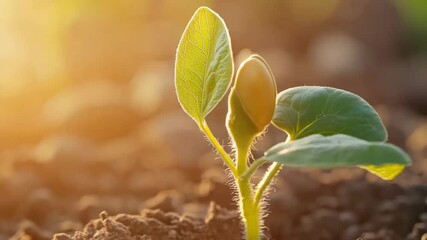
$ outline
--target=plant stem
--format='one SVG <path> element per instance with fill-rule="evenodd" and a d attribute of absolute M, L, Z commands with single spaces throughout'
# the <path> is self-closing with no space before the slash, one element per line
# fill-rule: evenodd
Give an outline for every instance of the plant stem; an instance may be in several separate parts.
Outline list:
<path fill-rule="evenodd" d="M 255 198 L 254 202 L 256 205 L 260 205 L 261 200 L 265 192 L 265 191 L 272 182 L 275 176 L 277 175 L 280 170 L 282 166 L 280 163 L 274 162 L 269 168 L 268 170 L 262 179 L 257 186 L 255 193 Z"/>
<path fill-rule="evenodd" d="M 235 178 L 237 178 L 237 170 L 231 158 L 223 148 L 222 146 L 214 136 L 209 127 L 206 121 L 204 121 L 200 124 L 199 125 L 200 129 L 204 132 L 206 136 L 221 156 L 225 163 L 232 173 Z"/>
<path fill-rule="evenodd" d="M 236 149 L 237 153 L 236 159 L 236 163 L 239 167 L 239 172 L 237 167 L 234 165 L 233 161 L 230 157 L 225 151 L 222 146 L 214 136 L 209 127 L 205 121 L 201 124 L 199 124 L 200 129 L 204 132 L 206 136 L 224 160 L 224 161 L 227 166 L 231 171 L 233 175 L 237 185 L 239 193 L 239 203 L 241 215 L 243 221 L 245 226 L 245 230 L 246 240 L 260 240 L 260 209 L 258 205 L 254 204 L 254 195 L 251 183 L 250 182 L 250 177 L 243 178 L 241 177 L 246 171 L 248 169 L 247 162 L 250 145 L 246 147 L 241 147 L 240 149 Z M 254 167 L 254 172 L 256 169 Z"/>
<path fill-rule="evenodd" d="M 250 150 L 250 146 L 252 142 L 253 141 L 249 141 L 245 144 L 242 144 L 234 147 L 236 148 L 236 149 L 237 167 L 238 176 L 241 177 L 245 173 L 248 168 L 248 154 Z"/>
<path fill-rule="evenodd" d="M 258 206 L 254 204 L 254 197 L 253 188 L 249 178 L 242 177 L 243 173 L 245 173 L 247 169 L 247 163 L 250 145 L 242 147 L 236 147 L 237 155 L 238 170 L 239 178 L 236 179 L 236 183 L 239 191 L 239 201 L 240 211 L 243 223 L 244 223 L 246 240 L 259 240 L 260 234 L 260 214 Z"/>
<path fill-rule="evenodd" d="M 269 167 L 269 168 L 261 180 L 258 184 L 255 191 L 255 200 L 254 200 L 256 205 L 260 205 L 261 200 L 264 195 L 265 191 L 271 184 L 275 177 L 281 169 L 282 168 L 282 164 L 275 162 Z M 285 142 L 288 143 L 292 140 L 290 136 L 289 135 Z"/>
<path fill-rule="evenodd" d="M 254 203 L 254 199 L 252 187 L 250 183 L 249 179 L 237 179 L 236 182 L 238 187 L 239 193 L 239 203 L 241 215 L 244 224 L 245 230 L 245 240 L 259 240 L 261 235 L 260 218 L 260 210 L 259 206 Z"/>
<path fill-rule="evenodd" d="M 257 169 L 266 162 L 266 161 L 262 159 L 257 159 L 259 160 L 255 160 L 244 173 L 241 177 L 243 179 L 249 178 L 250 179 Z"/>

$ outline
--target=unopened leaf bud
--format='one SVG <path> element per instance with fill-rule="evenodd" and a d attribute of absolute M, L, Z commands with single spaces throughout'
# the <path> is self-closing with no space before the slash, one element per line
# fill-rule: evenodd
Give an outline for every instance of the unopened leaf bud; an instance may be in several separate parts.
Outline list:
<path fill-rule="evenodd" d="M 275 81 L 270 69 L 264 59 L 257 55 L 252 55 L 239 66 L 235 82 L 230 94 L 229 103 L 229 110 L 227 120 L 227 127 L 237 144 L 237 138 L 252 138 L 262 133 L 271 121 L 274 113 L 277 89 Z"/>

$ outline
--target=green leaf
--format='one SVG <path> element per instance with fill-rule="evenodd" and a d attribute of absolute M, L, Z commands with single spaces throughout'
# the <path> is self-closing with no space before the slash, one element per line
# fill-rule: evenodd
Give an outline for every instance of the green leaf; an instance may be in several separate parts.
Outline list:
<path fill-rule="evenodd" d="M 357 166 L 366 169 L 384 179 L 390 180 L 397 176 L 403 169 L 407 165 L 411 162 L 409 156 L 399 148 L 391 144 L 380 142 L 370 142 L 350 136 L 341 134 L 326 136 L 316 134 L 293 141 L 280 143 L 274 146 L 267 151 L 262 159 L 273 162 L 277 162 L 289 167 L 309 167 L 324 168 L 347 167 Z"/>
<path fill-rule="evenodd" d="M 287 89 L 278 95 L 276 108 L 273 120 L 274 125 L 288 134 L 292 140 L 299 139 L 314 134 L 321 134 L 326 136 L 337 134 L 344 134 L 370 141 L 385 141 L 387 138 L 387 132 L 381 120 L 375 110 L 363 99 L 357 95 L 343 90 L 328 87 L 306 86 Z"/>
<path fill-rule="evenodd" d="M 379 166 L 374 166 L 370 165 L 366 166 L 359 166 L 362 168 L 386 180 L 391 180 L 398 176 L 404 169 L 406 165 L 400 164 L 387 164 L 389 165 Z"/>
<path fill-rule="evenodd" d="M 177 50 L 175 72 L 175 81 L 176 89 L 179 101 L 182 107 L 197 123 L 201 124 L 207 115 L 219 102 L 223 98 L 231 83 L 233 72 L 233 63 L 230 39 L 226 25 L 219 15 L 206 7 L 201 7 L 196 12 L 191 19 L 186 28 L 181 39 Z"/>

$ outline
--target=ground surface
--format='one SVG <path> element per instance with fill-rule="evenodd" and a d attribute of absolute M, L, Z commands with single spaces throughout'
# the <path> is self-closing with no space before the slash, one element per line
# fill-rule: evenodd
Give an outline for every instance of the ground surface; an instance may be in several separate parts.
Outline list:
<path fill-rule="evenodd" d="M 226 174 L 214 155 L 209 153 L 203 157 L 199 157 L 197 164 L 183 161 L 179 162 L 144 154 L 147 149 L 135 151 L 125 159 L 109 158 L 104 157 L 107 150 L 129 147 L 131 138 L 118 141 L 106 150 L 72 138 L 58 137 L 42 144 L 51 146 L 49 154 L 43 153 L 43 146 L 38 146 L 38 151 L 23 151 L 3 162 L 2 169 L 7 169 L 0 184 L 0 239 L 62 239 L 211 239 L 241 239 L 241 230 L 238 215 Z M 393 142 L 404 142 L 415 163 L 393 182 L 382 181 L 360 169 L 340 169 L 327 171 L 284 169 L 278 178 L 269 198 L 265 234 L 270 239 L 326 239 L 349 240 L 356 238 L 390 240 L 398 239 L 419 240 L 427 231 L 426 143 L 423 120 L 418 123 L 410 135 L 406 136 L 398 124 L 388 123 Z M 206 144 L 202 140 L 197 146 Z"/>

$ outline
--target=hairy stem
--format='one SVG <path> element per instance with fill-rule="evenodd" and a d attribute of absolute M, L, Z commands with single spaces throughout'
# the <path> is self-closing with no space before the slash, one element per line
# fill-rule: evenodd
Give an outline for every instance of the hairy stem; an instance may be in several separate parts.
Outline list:
<path fill-rule="evenodd" d="M 276 162 L 271 165 L 266 173 L 262 179 L 259 183 L 256 188 L 255 195 L 255 200 L 254 200 L 256 205 L 260 205 L 261 200 L 264 195 L 265 191 L 271 184 L 275 177 L 281 169 L 282 165 L 279 163 Z"/>
<path fill-rule="evenodd" d="M 236 182 L 239 192 L 239 203 L 242 220 L 244 224 L 245 230 L 245 240 L 259 240 L 261 235 L 261 221 L 260 217 L 261 215 L 259 206 L 254 203 L 254 198 L 252 186 L 249 179 L 237 179 Z"/>
<path fill-rule="evenodd" d="M 248 159 L 250 148 L 252 141 L 248 141 L 247 143 L 238 145 L 239 146 L 235 146 L 236 149 L 237 167 L 238 176 L 240 177 L 245 173 L 248 168 Z"/>
<path fill-rule="evenodd" d="M 256 205 L 260 205 L 260 203 L 264 195 L 266 190 L 272 183 L 272 182 L 277 174 L 278 174 L 282 167 L 282 164 L 275 162 L 269 167 L 269 168 L 261 180 L 258 184 L 255 191 L 255 200 L 254 200 Z M 285 142 L 288 143 L 291 141 L 291 137 L 288 136 L 288 137 Z"/>
<path fill-rule="evenodd" d="M 216 149 L 224 161 L 227 166 L 230 170 L 235 178 L 237 178 L 237 169 L 233 162 L 233 161 L 226 151 L 224 150 L 222 146 L 214 136 L 209 127 L 206 121 L 203 121 L 203 123 L 199 125 L 200 129 L 204 132 L 206 136 L 212 144 Z"/>
<path fill-rule="evenodd" d="M 238 169 L 239 178 L 236 179 L 236 184 L 238 188 L 239 194 L 239 204 L 241 216 L 245 229 L 245 240 L 259 240 L 260 236 L 261 227 L 260 226 L 260 210 L 258 206 L 254 204 L 254 194 L 252 185 L 249 178 L 242 177 L 242 173 L 245 173 L 247 169 L 247 163 L 250 147 L 249 145 L 244 147 L 237 147 L 237 157 Z"/>
<path fill-rule="evenodd" d="M 252 176 L 260 166 L 264 164 L 266 161 L 262 159 L 257 159 L 259 160 L 255 160 L 244 173 L 241 177 L 243 179 L 250 179 Z"/>

